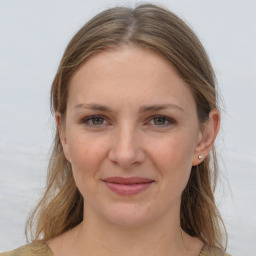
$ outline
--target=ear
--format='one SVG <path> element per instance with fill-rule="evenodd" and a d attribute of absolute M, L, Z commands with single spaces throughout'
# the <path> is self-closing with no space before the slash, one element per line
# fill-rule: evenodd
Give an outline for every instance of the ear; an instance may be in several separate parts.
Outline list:
<path fill-rule="evenodd" d="M 68 162 L 69 161 L 70 163 L 70 158 L 69 145 L 66 137 L 66 133 L 64 125 L 61 122 L 61 114 L 59 112 L 55 112 L 55 117 L 57 129 L 59 134 L 63 150 L 65 156 Z"/>
<path fill-rule="evenodd" d="M 220 125 L 220 112 L 216 109 L 212 109 L 209 115 L 209 119 L 206 122 L 202 124 L 202 128 L 198 137 L 198 140 L 196 148 L 194 152 L 194 155 L 192 165 L 195 166 L 201 163 L 204 157 L 205 158 L 209 155 L 214 143 L 218 133 Z M 203 158 L 199 159 L 200 154 Z"/>

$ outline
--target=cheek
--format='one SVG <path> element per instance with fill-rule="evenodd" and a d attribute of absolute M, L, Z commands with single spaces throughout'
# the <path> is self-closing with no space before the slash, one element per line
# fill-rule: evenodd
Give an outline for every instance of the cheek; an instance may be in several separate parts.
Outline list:
<path fill-rule="evenodd" d="M 89 134 L 84 133 L 80 132 L 73 132 L 73 133 L 70 137 L 69 149 L 71 158 L 73 162 L 79 165 L 84 165 L 84 167 L 87 165 L 91 166 L 93 163 L 97 166 L 97 162 L 100 162 L 100 160 L 106 153 L 106 148 L 108 144 L 107 142 L 107 138 L 102 137 L 92 136 Z"/>
<path fill-rule="evenodd" d="M 192 137 L 183 133 L 179 136 L 171 136 L 160 139 L 153 140 L 149 143 L 149 147 L 150 154 L 155 161 L 165 164 L 166 163 L 173 163 L 169 166 L 177 165 L 175 164 L 180 164 L 182 165 L 188 162 L 190 166 L 192 166 L 192 162 L 195 146 L 195 142 L 191 139 Z"/>
<path fill-rule="evenodd" d="M 150 147 L 151 151 L 149 154 L 154 165 L 157 169 L 159 173 L 162 184 L 166 187 L 177 189 L 177 191 L 183 190 L 187 183 L 191 170 L 194 150 L 195 144 L 193 140 L 191 140 L 191 136 L 187 135 L 183 133 L 182 136 L 174 136 L 169 138 L 165 138 L 164 140 L 151 143 Z"/>
<path fill-rule="evenodd" d="M 70 155 L 72 160 L 72 167 L 74 175 L 75 180 L 78 187 L 81 192 L 90 188 L 91 180 L 95 179 L 102 164 L 107 155 L 108 150 L 107 147 L 108 143 L 106 140 L 86 135 L 79 135 L 70 137 L 71 142 L 69 146 Z"/>

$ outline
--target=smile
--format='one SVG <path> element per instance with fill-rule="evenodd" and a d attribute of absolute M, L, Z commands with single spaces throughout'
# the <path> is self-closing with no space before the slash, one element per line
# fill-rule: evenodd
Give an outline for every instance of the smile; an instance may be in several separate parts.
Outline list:
<path fill-rule="evenodd" d="M 154 180 L 145 178 L 137 177 L 126 178 L 122 177 L 112 177 L 103 180 L 109 189 L 114 192 L 120 195 L 134 195 L 139 193 L 145 190 L 151 186 L 154 182 Z"/>

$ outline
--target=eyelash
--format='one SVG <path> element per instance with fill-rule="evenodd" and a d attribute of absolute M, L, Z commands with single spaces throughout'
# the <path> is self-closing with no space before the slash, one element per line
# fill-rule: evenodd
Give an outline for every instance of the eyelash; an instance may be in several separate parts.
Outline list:
<path fill-rule="evenodd" d="M 151 122 L 152 121 L 157 119 L 158 118 L 164 119 L 164 124 L 156 125 L 155 123 L 151 125 L 154 125 L 158 127 L 164 127 L 172 125 L 176 123 L 174 120 L 166 116 L 157 115 L 157 116 L 150 117 L 149 121 Z"/>
<path fill-rule="evenodd" d="M 104 121 L 102 122 L 106 121 L 106 118 L 104 116 L 96 115 L 92 115 L 94 116 L 89 116 L 81 120 L 81 124 L 82 123 L 88 126 L 93 126 L 97 127 L 102 126 L 102 124 L 98 125 L 93 125 L 95 124 L 91 123 L 88 122 L 92 122 L 93 119 L 100 119 Z"/>
<path fill-rule="evenodd" d="M 172 119 L 166 116 L 158 115 L 154 116 L 151 116 L 146 123 L 147 124 L 149 124 L 153 126 L 160 127 L 166 127 L 175 124 L 176 122 Z M 98 119 L 99 119 L 104 122 L 108 122 L 106 117 L 99 115 L 92 115 L 94 116 L 89 116 L 81 120 L 81 123 L 85 124 L 86 126 L 95 127 L 100 127 L 105 125 L 107 124 L 92 124 L 93 120 Z M 158 125 L 154 123 L 155 124 L 150 124 L 150 122 L 156 120 L 157 118 L 160 119 L 158 118 L 164 119 L 164 124 L 160 124 Z"/>

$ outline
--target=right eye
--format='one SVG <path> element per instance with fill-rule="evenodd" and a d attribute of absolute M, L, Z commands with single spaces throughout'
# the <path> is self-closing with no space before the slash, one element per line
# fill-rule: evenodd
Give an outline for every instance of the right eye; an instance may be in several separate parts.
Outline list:
<path fill-rule="evenodd" d="M 88 126 L 102 126 L 107 124 L 107 122 L 104 117 L 100 116 L 89 116 L 91 117 L 86 117 L 86 118 L 82 120 L 82 123 L 86 124 Z"/>

